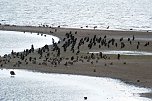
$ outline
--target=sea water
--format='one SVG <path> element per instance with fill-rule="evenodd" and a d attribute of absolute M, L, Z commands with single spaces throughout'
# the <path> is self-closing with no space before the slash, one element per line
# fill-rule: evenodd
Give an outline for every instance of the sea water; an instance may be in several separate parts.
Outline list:
<path fill-rule="evenodd" d="M 151 0 L 12 0 L 14 1 L 8 0 L 0 0 L 0 23 L 5 24 L 29 25 L 34 25 L 47 24 L 53 26 L 71 27 L 75 27 L 79 28 L 81 27 L 86 28 L 84 27 L 88 26 L 88 28 L 92 28 L 96 26 L 101 29 L 106 29 L 108 25 L 109 27 L 110 25 L 109 29 L 130 30 L 128 29 L 139 30 L 152 30 L 152 11 L 151 13 L 152 8 L 152 4 Z"/>
<path fill-rule="evenodd" d="M 93 77 L 63 74 L 53 74 L 41 73 L 23 70 L 16 70 L 18 69 L 13 70 L 16 74 L 16 75 L 12 77 L 9 73 L 11 70 L 7 69 L 2 69 L 4 70 L 0 70 L 0 101 L 84 101 L 84 97 L 87 97 L 87 101 L 151 101 L 150 99 L 146 98 L 139 97 L 139 93 L 143 93 L 148 92 L 151 90 L 149 89 L 136 87 L 134 86 L 128 85 L 124 83 L 119 80 L 116 80 L 108 78 Z"/>
<path fill-rule="evenodd" d="M 99 52 L 88 52 L 91 53 L 98 53 L 102 52 L 104 54 L 113 54 L 118 55 L 116 54 L 125 55 L 132 55 L 137 56 L 135 55 L 146 56 L 144 55 L 151 56 L 152 54 L 152 52 L 140 51 L 130 51 L 116 50 L 103 50 Z"/>
<path fill-rule="evenodd" d="M 52 44 L 52 37 L 55 41 L 56 42 L 60 41 L 58 40 L 60 39 L 54 36 L 48 35 L 45 36 L 44 33 L 42 36 L 40 32 L 38 36 L 38 33 L 30 33 L 26 32 L 26 33 L 21 32 L 9 31 L 0 31 L 0 55 L 2 56 L 6 54 L 10 54 L 12 51 L 13 50 L 15 52 L 19 52 L 23 51 L 27 49 L 31 49 L 31 45 L 33 45 L 35 49 L 42 47 L 47 44 L 48 45 Z"/>

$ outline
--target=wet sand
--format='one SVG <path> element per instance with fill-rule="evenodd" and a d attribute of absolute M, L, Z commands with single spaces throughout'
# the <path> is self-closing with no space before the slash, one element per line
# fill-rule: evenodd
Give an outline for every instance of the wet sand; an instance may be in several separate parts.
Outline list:
<path fill-rule="evenodd" d="M 40 26 L 39 27 L 33 26 L 27 26 L 5 25 L 0 25 L 0 30 L 17 31 L 25 32 L 29 32 L 42 33 L 46 35 L 52 35 L 56 36 L 60 38 L 60 42 L 52 45 L 46 46 L 39 49 L 31 49 L 23 52 L 17 53 L 14 52 L 9 55 L 3 56 L 5 57 L 0 57 L 0 68 L 19 69 L 25 69 L 42 72 L 53 73 L 60 73 L 86 75 L 91 76 L 108 77 L 112 78 L 119 79 L 127 83 L 149 88 L 152 88 L 152 55 L 145 55 L 141 56 L 135 55 L 122 55 L 114 54 L 116 55 L 98 54 L 90 54 L 87 52 L 107 50 L 117 50 L 121 51 L 125 50 L 130 51 L 141 51 L 152 52 L 152 32 L 128 31 L 119 31 L 107 30 L 85 29 L 63 28 L 58 27 Z M 151 94 L 146 94 L 143 96 L 151 97 Z"/>

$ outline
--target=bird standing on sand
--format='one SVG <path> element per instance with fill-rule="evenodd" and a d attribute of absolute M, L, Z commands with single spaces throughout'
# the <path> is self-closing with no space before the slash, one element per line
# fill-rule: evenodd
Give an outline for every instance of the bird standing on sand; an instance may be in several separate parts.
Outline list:
<path fill-rule="evenodd" d="M 98 28 L 96 27 L 98 26 L 94 26 L 94 29 Z"/>
<path fill-rule="evenodd" d="M 120 59 L 120 55 L 119 53 L 117 59 L 119 60 Z"/>
<path fill-rule="evenodd" d="M 16 75 L 14 71 L 10 71 L 11 76 L 12 75 Z"/>

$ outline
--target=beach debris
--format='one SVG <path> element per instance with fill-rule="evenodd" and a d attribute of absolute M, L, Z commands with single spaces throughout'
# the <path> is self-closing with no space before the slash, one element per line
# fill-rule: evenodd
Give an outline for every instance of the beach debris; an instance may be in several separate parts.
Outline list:
<path fill-rule="evenodd" d="M 11 76 L 16 75 L 14 71 L 10 71 L 10 74 L 13 75 Z"/>

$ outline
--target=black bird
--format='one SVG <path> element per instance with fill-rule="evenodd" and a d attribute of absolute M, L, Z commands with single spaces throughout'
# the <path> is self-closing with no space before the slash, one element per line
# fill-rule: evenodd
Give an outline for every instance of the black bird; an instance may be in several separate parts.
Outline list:
<path fill-rule="evenodd" d="M 117 59 L 119 60 L 120 59 L 120 55 L 119 53 Z"/>
<path fill-rule="evenodd" d="M 16 75 L 14 71 L 10 71 L 11 76 L 12 75 Z"/>
<path fill-rule="evenodd" d="M 84 97 L 84 100 L 87 100 L 87 97 Z"/>

